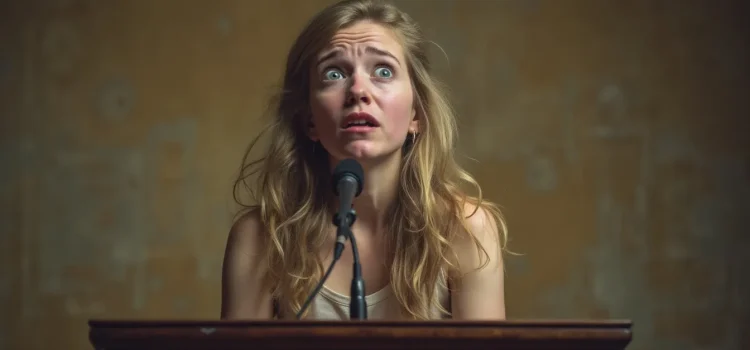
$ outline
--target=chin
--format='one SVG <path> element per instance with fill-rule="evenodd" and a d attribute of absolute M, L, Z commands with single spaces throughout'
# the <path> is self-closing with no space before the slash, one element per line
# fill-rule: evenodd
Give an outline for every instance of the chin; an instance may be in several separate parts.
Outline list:
<path fill-rule="evenodd" d="M 359 161 L 365 161 L 379 158 L 380 155 L 378 153 L 368 149 L 357 148 L 355 149 L 346 149 L 343 153 L 341 158 L 351 158 L 355 159 Z"/>
<path fill-rule="evenodd" d="M 369 147 L 346 147 L 342 153 L 340 159 L 351 158 L 356 160 L 362 163 L 366 163 L 376 161 L 380 161 L 388 158 L 392 156 L 396 156 L 395 152 L 388 152 L 380 149 L 376 149 Z"/>
<path fill-rule="evenodd" d="M 333 150 L 329 150 L 329 152 L 334 159 L 342 160 L 347 158 L 354 159 L 363 164 L 381 161 L 390 157 L 397 156 L 401 149 L 400 147 L 396 146 L 391 149 L 391 147 L 383 147 L 385 145 L 367 140 L 358 140 L 354 141 L 350 141 L 342 145 Z"/>

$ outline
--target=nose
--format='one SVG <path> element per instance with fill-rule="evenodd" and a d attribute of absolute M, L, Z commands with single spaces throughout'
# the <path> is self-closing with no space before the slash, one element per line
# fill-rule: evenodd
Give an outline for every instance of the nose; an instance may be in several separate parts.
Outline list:
<path fill-rule="evenodd" d="M 364 77 L 360 74 L 353 74 L 351 81 L 351 85 L 348 90 L 348 96 L 346 100 L 348 106 L 352 106 L 359 103 L 370 104 L 372 99 L 368 85 L 369 79 Z"/>

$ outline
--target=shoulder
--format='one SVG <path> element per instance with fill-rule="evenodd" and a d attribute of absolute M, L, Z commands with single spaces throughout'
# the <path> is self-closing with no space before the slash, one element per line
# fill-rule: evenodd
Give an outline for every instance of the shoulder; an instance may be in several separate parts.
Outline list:
<path fill-rule="evenodd" d="M 225 257 L 225 263 L 229 264 L 234 269 L 247 269 L 250 264 L 257 266 L 265 256 L 266 231 L 259 210 L 250 210 L 238 218 L 232 225 L 227 238 Z"/>
<path fill-rule="evenodd" d="M 264 234 L 265 230 L 259 213 L 256 209 L 245 213 L 234 222 L 229 232 L 227 240 L 227 257 L 233 257 L 233 254 L 250 255 L 256 255 L 261 253 L 264 240 Z"/>
<path fill-rule="evenodd" d="M 495 209 L 493 205 L 486 203 L 479 204 L 474 201 L 467 201 L 463 206 L 463 210 L 466 226 L 470 233 L 480 240 L 490 240 L 496 244 L 501 244 L 501 234 L 499 224 L 502 224 L 502 218 L 498 210 Z"/>
<path fill-rule="evenodd" d="M 505 319 L 504 278 L 503 260 L 502 256 L 505 226 L 499 211 L 493 204 L 472 202 L 464 205 L 463 210 L 463 234 L 456 235 L 456 241 L 453 246 L 458 260 L 458 270 L 451 280 L 451 310 L 453 318 L 470 320 L 485 319 Z"/>
<path fill-rule="evenodd" d="M 475 200 L 468 200 L 463 203 L 462 212 L 462 221 L 464 230 L 455 236 L 454 247 L 462 274 L 487 267 L 492 271 L 502 265 L 502 254 L 505 238 L 505 225 L 500 212 L 493 204 L 485 202 L 479 203 Z"/>
<path fill-rule="evenodd" d="M 228 235 L 222 270 L 222 318 L 270 318 L 270 290 L 266 284 L 266 277 L 269 265 L 266 263 L 264 226 L 258 211 L 251 211 L 240 217 L 232 226 Z"/>
<path fill-rule="evenodd" d="M 248 243 L 260 240 L 262 239 L 264 228 L 259 210 L 249 210 L 238 218 L 233 224 L 230 230 L 229 235 L 230 241 Z"/>

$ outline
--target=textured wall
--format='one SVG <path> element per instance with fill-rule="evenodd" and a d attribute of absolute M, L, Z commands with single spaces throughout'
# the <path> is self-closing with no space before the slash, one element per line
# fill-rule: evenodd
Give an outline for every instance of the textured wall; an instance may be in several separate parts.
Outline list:
<path fill-rule="evenodd" d="M 436 43 L 434 55 L 441 76 L 450 84 L 460 117 L 462 160 L 483 185 L 487 196 L 504 206 L 510 223 L 513 249 L 524 256 L 508 258 L 507 299 L 510 318 L 629 318 L 635 320 L 633 349 L 736 349 L 750 347 L 746 330 L 750 324 L 746 219 L 750 189 L 750 156 L 748 150 L 748 35 L 741 22 L 747 6 L 691 1 L 422 0 L 398 2 L 419 20 Z M 279 77 L 286 48 L 304 21 L 326 1 L 146 1 L 43 0 L 0 4 L 0 165 L 0 349 L 87 348 L 87 318 L 218 318 L 221 258 L 233 208 L 230 184 L 244 148 L 259 126 L 257 117 Z"/>

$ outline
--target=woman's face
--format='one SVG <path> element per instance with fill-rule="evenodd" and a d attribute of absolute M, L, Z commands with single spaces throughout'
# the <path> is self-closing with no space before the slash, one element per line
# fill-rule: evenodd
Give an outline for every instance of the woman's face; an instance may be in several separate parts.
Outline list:
<path fill-rule="evenodd" d="M 333 36 L 328 45 L 315 56 L 310 77 L 310 104 L 312 115 L 309 136 L 313 141 L 319 141 L 335 159 L 353 158 L 364 161 L 399 155 L 408 132 L 417 132 L 417 123 L 415 119 L 414 96 L 402 46 L 390 30 L 374 23 L 364 21 L 341 30 Z"/>

